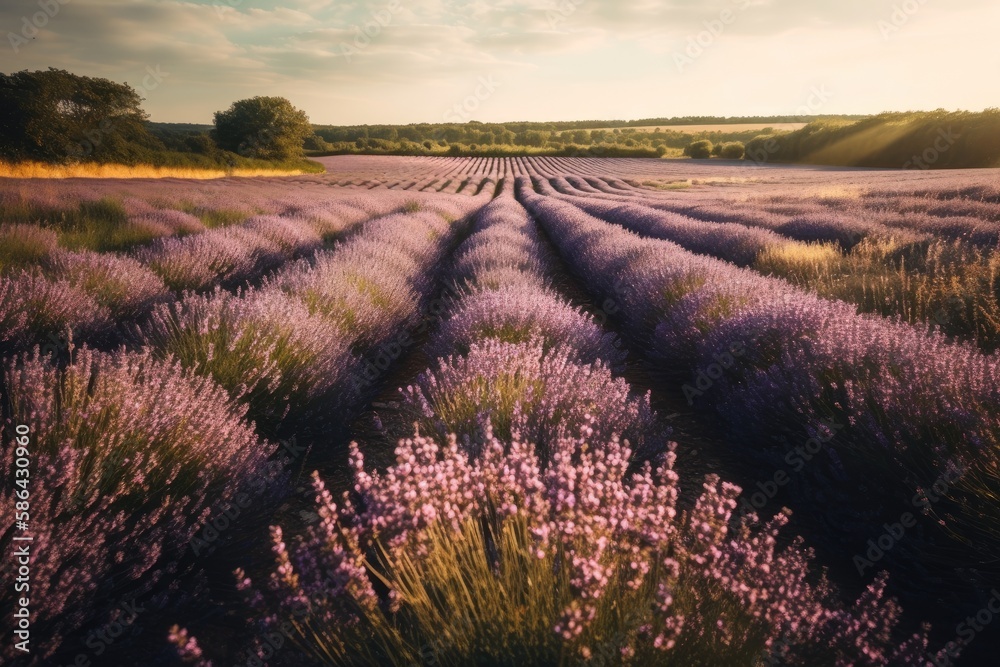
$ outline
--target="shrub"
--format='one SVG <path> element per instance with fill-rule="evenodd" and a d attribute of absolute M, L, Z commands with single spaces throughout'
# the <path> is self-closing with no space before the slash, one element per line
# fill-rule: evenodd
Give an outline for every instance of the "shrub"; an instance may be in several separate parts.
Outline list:
<path fill-rule="evenodd" d="M 189 295 L 178 303 L 160 305 L 141 332 L 141 342 L 178 359 L 187 367 L 212 377 L 236 399 L 248 403 L 252 419 L 273 430 L 289 416 L 299 419 L 315 417 L 319 412 L 335 418 L 337 405 L 332 393 L 353 367 L 347 341 L 321 318 L 310 314 L 304 305 L 278 290 L 252 292 L 239 296 L 218 290 L 210 295 Z"/>
<path fill-rule="evenodd" d="M 15 500 L 13 437 L 16 425 L 28 426 L 33 473 L 31 478 L 32 592 L 32 652 L 49 664 L 60 643 L 80 628 L 108 622 L 124 595 L 142 595 L 158 582 L 169 583 L 177 577 L 180 558 L 204 520 L 241 491 L 279 493 L 281 474 L 267 459 L 275 447 L 259 439 L 244 419 L 245 412 L 209 379 L 193 377 L 171 360 L 157 361 L 148 354 L 104 354 L 85 349 L 74 352 L 71 364 L 59 369 L 37 355 L 7 361 L 1 370 L 11 410 L 0 449 L 0 466 L 11 473 L 0 480 L 0 501 L 13 508 Z M 3 568 L 0 602 L 5 609 L 13 606 L 15 568 Z M 0 655 L 14 660 L 12 643 L 7 643 Z M 13 523 L 3 529 L 5 539 L 12 535 Z"/>
<path fill-rule="evenodd" d="M 318 135 L 314 134 L 305 138 L 303 146 L 305 150 L 314 151 L 328 151 L 333 147 L 321 137 Z"/>
<path fill-rule="evenodd" d="M 479 342 L 471 343 L 466 357 L 452 356 L 438 360 L 436 365 L 419 376 L 414 384 L 403 390 L 404 409 L 410 417 L 404 423 L 419 422 L 426 432 L 451 432 L 476 437 L 483 415 L 489 415 L 504 438 L 516 433 L 544 450 L 565 432 L 572 432 L 587 422 L 599 437 L 609 437 L 611 433 L 620 433 L 638 446 L 651 446 L 659 440 L 648 395 L 641 397 L 632 394 L 629 384 L 620 378 L 615 378 L 604 363 L 583 364 L 573 361 L 581 352 L 569 347 L 559 346 L 547 352 L 540 338 L 521 343 L 508 343 L 491 337 Z"/>
<path fill-rule="evenodd" d="M 743 158 L 745 153 L 745 147 L 743 143 L 739 142 L 728 142 L 721 145 L 720 156 L 725 159 L 738 160 Z"/>
<path fill-rule="evenodd" d="M 185 139 L 185 145 L 187 149 L 195 153 L 206 155 L 211 155 L 218 149 L 209 135 L 202 133 L 190 136 Z"/>
<path fill-rule="evenodd" d="M 747 522 L 728 528 L 740 489 L 710 474 L 692 510 L 678 511 L 678 481 L 672 453 L 629 474 L 630 449 L 617 439 L 601 440 L 584 425 L 579 436 L 560 438 L 545 457 L 522 440 L 496 440 L 487 426 L 485 441 L 474 453 L 465 452 L 454 436 L 442 441 L 420 436 L 399 442 L 396 462 L 384 475 L 368 474 L 356 443 L 350 448 L 355 485 L 338 506 L 317 474 L 313 475 L 320 521 L 291 547 L 279 527 L 272 530 L 276 563 L 266 598 L 240 570 L 237 581 L 272 629 L 289 622 L 298 645 L 325 664 L 544 664 L 725 665 L 750 664 L 776 656 L 787 664 L 914 664 L 925 652 L 926 630 L 896 648 L 889 639 L 901 613 L 895 601 L 883 601 L 885 578 L 881 577 L 849 608 L 837 601 L 828 582 L 810 568 L 811 553 L 796 539 L 788 547 L 778 534 L 789 518 L 781 513 L 759 529 Z M 376 590 L 375 581 L 389 589 L 388 601 Z M 185 634 L 178 643 L 193 646 Z"/>
<path fill-rule="evenodd" d="M 25 270 L 13 275 L 0 275 L 0 347 L 7 346 L 24 349 L 48 336 L 56 337 L 63 336 L 69 331 L 84 337 L 103 331 L 110 323 L 110 312 L 80 286 L 72 284 L 66 279 L 51 280 L 36 269 L 30 272 Z"/>
<path fill-rule="evenodd" d="M 147 311 L 154 303 L 168 299 L 171 295 L 162 280 L 152 271 L 134 259 L 124 256 L 106 253 L 82 252 L 75 253 L 62 251 L 53 254 L 49 263 L 54 277 L 82 290 L 91 297 L 101 306 L 108 308 L 112 317 L 116 320 L 132 319 Z"/>
<path fill-rule="evenodd" d="M 615 336 L 604 332 L 594 320 L 566 302 L 550 290 L 539 290 L 522 284 L 471 294 L 461 300 L 433 337 L 430 346 L 431 355 L 437 358 L 455 353 L 466 354 L 473 344 L 491 338 L 510 343 L 522 343 L 534 340 L 540 341 L 546 351 L 565 345 L 576 351 L 575 360 L 585 363 L 604 362 L 617 368 L 624 362 L 624 352 L 615 346 Z"/>
<path fill-rule="evenodd" d="M 711 157 L 713 148 L 713 143 L 708 140 L 701 140 L 689 144 L 685 150 L 685 154 L 694 159 L 707 159 Z"/>
<path fill-rule="evenodd" d="M 156 240 L 150 247 L 137 254 L 138 258 L 160 276 L 169 287 L 176 291 L 206 289 L 219 284 L 230 284 L 242 282 L 268 268 L 273 268 L 282 262 L 282 253 L 279 245 L 260 235 L 239 227 L 227 227 L 212 233 L 199 234 L 183 238 L 170 237 Z"/>

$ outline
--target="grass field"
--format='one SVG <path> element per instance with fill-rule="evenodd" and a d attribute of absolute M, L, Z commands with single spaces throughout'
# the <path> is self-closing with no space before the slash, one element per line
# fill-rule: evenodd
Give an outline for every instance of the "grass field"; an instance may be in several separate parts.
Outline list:
<path fill-rule="evenodd" d="M 72 178 L 109 179 L 179 178 L 193 180 L 203 180 L 227 177 L 287 176 L 302 174 L 300 170 L 258 169 L 234 169 L 230 170 L 195 168 L 161 167 L 146 165 L 129 165 L 84 163 L 72 165 L 57 165 L 31 162 L 11 163 L 0 162 L 0 178 L 62 179 Z"/>

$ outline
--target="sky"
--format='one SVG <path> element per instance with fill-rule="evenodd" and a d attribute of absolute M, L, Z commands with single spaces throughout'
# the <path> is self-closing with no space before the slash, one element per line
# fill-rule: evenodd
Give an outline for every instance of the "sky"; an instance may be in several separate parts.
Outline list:
<path fill-rule="evenodd" d="M 993 0 L 455 0 L 189 0 L 0 0 L 0 72 L 57 68 L 128 83 L 141 92 L 152 121 L 211 123 L 213 113 L 237 100 L 258 95 L 285 96 L 320 124 L 622 119 L 699 115 L 726 116 L 873 113 L 892 110 L 981 109 L 1000 106 L 1000 90 L 995 83 L 1000 66 L 1000 4 Z"/>

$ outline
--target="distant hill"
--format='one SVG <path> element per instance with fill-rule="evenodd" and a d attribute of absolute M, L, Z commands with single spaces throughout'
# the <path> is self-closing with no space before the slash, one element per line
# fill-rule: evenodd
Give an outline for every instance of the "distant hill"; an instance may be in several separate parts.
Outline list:
<path fill-rule="evenodd" d="M 919 169 L 1000 167 L 1000 109 L 993 108 L 981 112 L 949 111 L 885 113 L 858 121 L 830 120 L 813 121 L 803 128 L 792 132 L 759 137 L 747 143 L 747 156 L 759 162 L 789 162 L 822 165 Z"/>

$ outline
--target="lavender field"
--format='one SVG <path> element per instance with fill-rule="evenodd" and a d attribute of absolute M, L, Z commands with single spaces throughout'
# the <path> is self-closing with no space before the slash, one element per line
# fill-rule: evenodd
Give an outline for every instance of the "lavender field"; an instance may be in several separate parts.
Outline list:
<path fill-rule="evenodd" d="M 650 159 L 351 156 L 321 158 L 326 174 L 211 180 L 0 179 L 0 461 L 2 592 L 4 635 L 30 625 L 30 656 L 5 642 L 0 663 L 14 665 L 677 665 L 985 665 L 1000 645 L 1000 170 L 893 171 Z M 30 554 L 30 576 L 18 567 L 20 554 Z"/>

